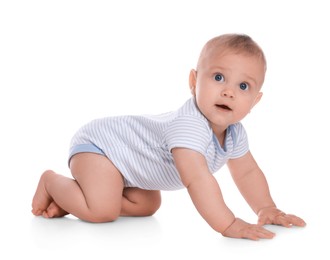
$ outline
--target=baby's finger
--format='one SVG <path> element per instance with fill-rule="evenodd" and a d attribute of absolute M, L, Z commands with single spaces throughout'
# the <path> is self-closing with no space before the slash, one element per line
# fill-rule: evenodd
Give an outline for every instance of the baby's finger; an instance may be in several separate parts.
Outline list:
<path fill-rule="evenodd" d="M 287 215 L 279 215 L 281 216 L 277 216 L 274 220 L 274 224 L 279 225 L 286 227 L 291 227 L 292 224 L 291 223 L 290 219 L 285 216 Z"/>
<path fill-rule="evenodd" d="M 286 217 L 289 221 L 291 225 L 302 227 L 306 225 L 306 222 L 302 219 L 296 216 L 291 214 L 287 214 Z"/>
<path fill-rule="evenodd" d="M 254 240 L 265 239 L 270 239 L 274 237 L 275 235 L 276 234 L 270 231 L 265 229 L 265 228 L 255 225 L 254 228 L 253 228 L 246 230 L 245 234 L 243 234 L 243 237 L 246 238 Z"/>
<path fill-rule="evenodd" d="M 273 238 L 275 235 L 276 234 L 268 230 L 263 228 L 263 229 L 258 230 L 258 235 L 260 238 L 269 239 Z"/>

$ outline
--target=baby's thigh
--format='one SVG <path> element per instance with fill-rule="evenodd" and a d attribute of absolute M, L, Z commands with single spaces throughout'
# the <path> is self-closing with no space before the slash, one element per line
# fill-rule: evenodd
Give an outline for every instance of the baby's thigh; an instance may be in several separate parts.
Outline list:
<path fill-rule="evenodd" d="M 92 153 L 78 153 L 71 158 L 70 163 L 70 167 L 72 175 L 80 186 L 86 198 L 86 202 L 91 209 L 100 210 L 102 211 L 107 209 L 112 212 L 116 211 L 120 212 L 123 188 L 124 190 L 124 183 L 122 175 L 109 159 L 103 155 Z"/>

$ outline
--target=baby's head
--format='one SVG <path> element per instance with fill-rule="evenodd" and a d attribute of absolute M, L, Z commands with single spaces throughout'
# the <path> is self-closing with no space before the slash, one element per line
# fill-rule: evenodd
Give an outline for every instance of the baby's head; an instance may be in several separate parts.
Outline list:
<path fill-rule="evenodd" d="M 263 84 L 266 70 L 266 60 L 262 50 L 248 35 L 230 34 L 226 34 L 211 39 L 204 46 L 199 57 L 196 70 L 192 70 L 190 74 L 189 81 L 191 92 L 195 97 L 197 105 L 206 118 L 214 125 L 218 125 L 222 128 L 239 121 L 244 118 L 259 101 L 263 95 L 260 91 Z"/>
<path fill-rule="evenodd" d="M 243 34 L 224 34 L 213 38 L 206 43 L 203 48 L 200 54 L 197 65 L 197 72 L 201 68 L 208 59 L 214 55 L 218 55 L 220 53 L 232 52 L 237 54 L 241 54 L 255 57 L 260 59 L 260 62 L 264 63 L 265 72 L 267 67 L 265 55 L 262 50 L 259 46 L 250 36 Z"/>

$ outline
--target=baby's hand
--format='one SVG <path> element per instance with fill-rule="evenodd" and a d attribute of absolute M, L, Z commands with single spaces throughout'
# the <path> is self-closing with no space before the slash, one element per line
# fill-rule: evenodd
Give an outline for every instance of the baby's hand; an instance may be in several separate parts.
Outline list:
<path fill-rule="evenodd" d="M 258 225 L 263 226 L 261 225 L 270 224 L 281 225 L 285 227 L 298 226 L 302 227 L 306 225 L 306 223 L 300 218 L 294 215 L 290 214 L 286 214 L 280 210 L 275 207 L 269 207 L 267 208 L 261 209 L 258 213 Z"/>
<path fill-rule="evenodd" d="M 276 235 L 272 232 L 267 230 L 261 226 L 260 225 L 250 224 L 238 218 L 236 218 L 234 222 L 223 232 L 223 236 L 234 238 L 245 238 L 253 240 L 266 239 L 270 239 L 274 237 Z"/>

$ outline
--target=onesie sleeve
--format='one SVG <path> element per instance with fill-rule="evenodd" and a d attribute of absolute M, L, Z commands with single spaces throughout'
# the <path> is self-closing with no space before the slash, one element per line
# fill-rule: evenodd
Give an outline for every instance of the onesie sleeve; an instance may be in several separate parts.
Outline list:
<path fill-rule="evenodd" d="M 164 140 L 166 148 L 170 153 L 173 148 L 185 148 L 193 150 L 198 152 L 205 156 L 208 147 L 212 138 L 212 132 L 206 121 L 205 122 L 202 118 L 190 116 L 181 116 L 172 121 L 169 125 L 165 131 L 164 136 Z"/>
<path fill-rule="evenodd" d="M 231 160 L 232 159 L 238 158 L 243 156 L 249 151 L 249 147 L 247 134 L 242 124 L 241 123 L 237 123 L 231 126 L 231 133 L 233 141 L 233 150 L 230 156 Z"/>

